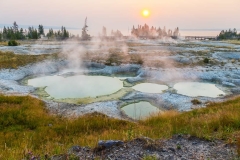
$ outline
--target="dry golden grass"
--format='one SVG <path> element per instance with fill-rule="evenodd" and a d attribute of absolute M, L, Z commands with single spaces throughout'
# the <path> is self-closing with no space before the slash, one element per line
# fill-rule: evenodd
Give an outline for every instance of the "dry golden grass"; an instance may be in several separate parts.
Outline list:
<path fill-rule="evenodd" d="M 227 40 L 226 42 L 231 44 L 240 45 L 240 40 Z"/>
<path fill-rule="evenodd" d="M 40 55 L 19 55 L 15 54 L 12 52 L 4 52 L 0 51 L 0 69 L 4 69 L 2 68 L 9 69 L 15 69 L 21 66 L 24 66 L 33 63 L 39 62 L 45 60 L 49 58 L 57 58 L 57 54 L 53 54 L 49 55 L 48 54 Z"/>
<path fill-rule="evenodd" d="M 6 41 L 0 41 L 0 46 L 7 46 L 8 44 L 8 42 Z"/>
<path fill-rule="evenodd" d="M 0 95 L 0 159 L 21 159 L 25 157 L 27 152 L 31 151 L 36 155 L 44 156 L 46 154 L 51 155 L 63 153 L 66 153 L 68 148 L 74 145 L 88 146 L 95 147 L 98 140 L 117 139 L 126 141 L 137 137 L 144 136 L 156 139 L 163 138 L 168 138 L 175 134 L 188 134 L 209 140 L 216 139 L 222 139 L 231 143 L 235 143 L 240 147 L 240 141 L 239 137 L 240 129 L 240 97 L 221 103 L 214 103 L 205 108 L 198 109 L 188 112 L 180 113 L 176 111 L 168 111 L 162 114 L 156 115 L 144 120 L 135 123 L 122 120 L 113 119 L 97 113 L 73 119 L 49 114 L 45 107 L 43 102 L 37 99 L 27 96 L 23 97 L 13 96 L 6 96 Z"/>
<path fill-rule="evenodd" d="M 150 46 L 152 45 L 141 43 L 137 43 L 129 42 L 125 44 L 129 47 L 143 46 Z"/>

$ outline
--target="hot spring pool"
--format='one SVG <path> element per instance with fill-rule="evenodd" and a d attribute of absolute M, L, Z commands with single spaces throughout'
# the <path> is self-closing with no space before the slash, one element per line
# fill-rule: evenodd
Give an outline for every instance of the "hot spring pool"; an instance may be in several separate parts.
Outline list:
<path fill-rule="evenodd" d="M 54 75 L 55 76 L 50 76 L 40 77 L 28 80 L 28 85 L 36 87 L 46 87 L 45 90 L 50 96 L 56 99 L 67 98 L 78 98 L 93 97 L 111 94 L 123 88 L 123 82 L 117 78 L 108 77 L 104 76 L 93 76 L 81 75 L 65 77 Z"/>
<path fill-rule="evenodd" d="M 225 95 L 225 93 L 221 90 L 218 88 L 217 88 L 215 84 L 208 83 L 196 82 L 181 82 L 176 84 L 175 84 L 173 88 L 176 89 L 178 94 L 180 94 L 192 97 L 202 96 L 215 98 L 220 96 L 221 95 Z"/>
<path fill-rule="evenodd" d="M 151 115 L 151 114 L 155 114 L 161 112 L 158 108 L 152 105 L 148 102 L 138 102 L 140 103 L 136 103 L 130 104 L 128 105 L 123 107 L 122 109 L 127 115 L 133 119 L 137 120 L 145 118 Z"/>
<path fill-rule="evenodd" d="M 163 91 L 168 89 L 168 86 L 164 85 L 162 85 L 151 83 L 143 83 L 139 84 L 135 85 L 137 86 L 131 87 L 134 89 L 141 92 L 150 93 L 162 93 Z"/>

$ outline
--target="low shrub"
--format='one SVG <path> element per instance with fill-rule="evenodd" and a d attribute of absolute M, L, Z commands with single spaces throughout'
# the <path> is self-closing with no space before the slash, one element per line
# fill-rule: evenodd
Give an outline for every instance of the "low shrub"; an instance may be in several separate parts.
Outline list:
<path fill-rule="evenodd" d="M 9 40 L 11 41 L 8 41 L 8 46 L 18 46 L 18 45 L 17 41 L 13 40 Z"/>
<path fill-rule="evenodd" d="M 107 59 L 105 64 L 108 65 L 116 65 L 114 64 L 118 65 L 122 64 L 123 57 L 122 56 L 120 53 L 110 53 L 110 54 Z"/>
<path fill-rule="evenodd" d="M 209 61 L 209 58 L 206 58 L 202 61 L 205 63 L 209 63 L 210 59 Z"/>
<path fill-rule="evenodd" d="M 197 99 L 193 99 L 191 102 L 193 103 L 191 104 L 198 105 L 196 104 L 201 104 L 202 102 Z"/>
<path fill-rule="evenodd" d="M 138 64 L 142 65 L 144 63 L 143 60 L 140 55 L 132 54 L 131 53 L 130 58 L 131 63 Z"/>

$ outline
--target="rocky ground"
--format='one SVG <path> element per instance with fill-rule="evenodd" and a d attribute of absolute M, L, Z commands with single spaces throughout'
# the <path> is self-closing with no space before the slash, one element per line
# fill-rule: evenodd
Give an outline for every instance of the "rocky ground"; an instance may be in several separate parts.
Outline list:
<path fill-rule="evenodd" d="M 113 118 L 124 119 L 126 119 L 126 117 L 121 111 L 119 108 L 119 106 L 121 102 L 119 101 L 113 101 L 99 102 L 88 104 L 83 104 L 81 105 L 58 102 L 49 101 L 45 101 L 50 111 L 54 114 L 63 115 L 67 117 L 76 117 L 81 116 L 87 114 L 96 112 L 101 113 Z"/>
<path fill-rule="evenodd" d="M 159 160 L 197 160 L 209 160 L 207 159 L 216 160 L 230 160 L 237 159 L 236 146 L 225 143 L 221 141 L 205 141 L 195 137 L 179 135 L 174 135 L 171 139 L 159 140 L 153 140 L 145 137 L 139 138 L 133 140 L 128 142 L 116 141 L 99 141 L 98 146 L 92 149 L 87 147 L 75 146 L 71 147 L 66 155 L 56 155 L 51 158 L 53 160 L 63 160 L 67 159 L 70 155 L 74 156 L 76 159 L 85 160 L 101 159 L 108 160 L 140 160 L 144 159 Z"/>

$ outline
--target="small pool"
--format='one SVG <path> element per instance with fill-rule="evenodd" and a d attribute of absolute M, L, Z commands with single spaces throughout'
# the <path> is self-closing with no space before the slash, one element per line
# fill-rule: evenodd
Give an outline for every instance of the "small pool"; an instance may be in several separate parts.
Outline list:
<path fill-rule="evenodd" d="M 214 98 L 219 97 L 221 95 L 225 95 L 225 93 L 221 90 L 218 88 L 217 88 L 215 84 L 208 83 L 196 82 L 182 82 L 175 84 L 173 88 L 176 89 L 178 94 L 187 95 L 185 96 L 195 97 L 202 96 Z"/>
<path fill-rule="evenodd" d="M 36 87 L 46 87 L 45 90 L 50 96 L 57 99 L 66 98 L 78 98 L 93 97 L 111 94 L 123 88 L 123 82 L 117 78 L 102 76 L 95 76 L 79 75 L 66 77 L 54 75 L 55 76 L 50 76 L 40 77 L 28 80 L 28 85 L 30 85 Z"/>
<path fill-rule="evenodd" d="M 139 84 L 135 85 L 137 86 L 132 87 L 133 89 L 141 92 L 150 93 L 162 93 L 163 91 L 168 89 L 168 86 L 164 85 L 162 85 L 151 83 L 143 83 Z"/>
<path fill-rule="evenodd" d="M 123 107 L 122 109 L 127 115 L 133 119 L 138 120 L 146 118 L 152 114 L 155 114 L 161 112 L 161 110 L 160 110 L 156 107 L 152 105 L 148 102 L 140 102 L 138 103 L 129 104 L 129 105 Z"/>

